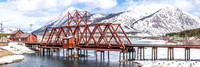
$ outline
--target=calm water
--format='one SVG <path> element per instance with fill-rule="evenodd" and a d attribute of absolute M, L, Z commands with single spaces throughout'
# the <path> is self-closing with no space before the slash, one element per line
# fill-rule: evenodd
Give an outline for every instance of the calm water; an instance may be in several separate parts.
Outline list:
<path fill-rule="evenodd" d="M 1 66 L 0 67 L 136 67 L 137 64 L 132 62 L 133 61 L 131 61 L 124 63 L 119 63 L 119 52 L 110 52 L 110 57 L 108 60 L 107 52 L 105 52 L 105 57 L 104 59 L 100 59 L 100 55 L 98 51 L 98 57 L 97 61 L 96 58 L 94 54 L 94 51 L 88 51 L 89 57 L 80 57 L 76 59 L 72 58 L 66 58 L 65 55 L 61 49 L 59 56 L 58 56 L 55 51 L 53 56 L 51 56 L 47 55 L 43 56 L 36 54 L 27 54 L 23 56 L 25 56 L 25 60 L 24 60 L 20 62 L 9 64 Z"/>

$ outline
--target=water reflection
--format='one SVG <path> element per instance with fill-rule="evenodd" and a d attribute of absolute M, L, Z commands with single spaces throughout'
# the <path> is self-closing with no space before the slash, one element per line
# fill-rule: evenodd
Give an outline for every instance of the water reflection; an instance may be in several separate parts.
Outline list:
<path fill-rule="evenodd" d="M 36 54 L 28 54 L 23 56 L 25 56 L 25 60 L 24 60 L 20 62 L 4 65 L 0 66 L 3 67 L 135 67 L 136 65 L 136 63 L 134 63 L 131 61 L 124 63 L 119 63 L 119 52 L 110 52 L 110 57 L 108 60 L 108 56 L 106 52 L 105 51 L 105 55 L 104 59 L 100 59 L 100 53 L 98 53 L 97 61 L 93 51 L 88 51 L 89 56 L 87 57 L 71 58 L 66 58 L 65 56 L 65 52 L 63 55 L 63 51 L 60 51 L 58 56 L 55 51 L 53 55 L 53 56 L 45 54 L 47 55 L 44 56 Z"/>

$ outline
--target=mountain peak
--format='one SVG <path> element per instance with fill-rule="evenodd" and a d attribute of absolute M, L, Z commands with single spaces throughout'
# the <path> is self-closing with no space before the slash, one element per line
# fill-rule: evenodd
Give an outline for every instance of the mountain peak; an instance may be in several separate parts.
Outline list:
<path fill-rule="evenodd" d="M 95 22 L 90 22 L 91 24 L 102 23 L 111 23 L 109 22 L 116 23 L 120 23 L 123 28 L 126 32 L 129 31 L 139 31 L 143 33 L 147 34 L 151 36 L 162 36 L 168 33 L 177 32 L 191 29 L 195 29 L 200 27 L 200 19 L 182 10 L 170 5 L 166 4 L 153 4 L 149 5 L 145 5 L 139 6 L 133 10 L 121 12 L 120 13 L 103 15 L 104 14 L 96 14 L 98 13 L 87 15 L 89 20 Z M 56 19 L 52 21 L 48 24 L 37 30 L 34 32 L 40 32 L 44 31 L 46 27 L 62 26 L 67 24 L 67 12 L 76 10 L 78 8 L 73 7 L 69 7 L 66 11 L 59 15 Z M 96 10 L 99 11 L 103 9 L 97 8 Z M 145 34 L 144 36 L 146 36 Z"/>
<path fill-rule="evenodd" d="M 69 7 L 65 12 L 69 12 L 67 11 L 72 12 L 76 11 L 74 10 L 82 11 L 84 11 L 80 9 L 73 6 Z"/>

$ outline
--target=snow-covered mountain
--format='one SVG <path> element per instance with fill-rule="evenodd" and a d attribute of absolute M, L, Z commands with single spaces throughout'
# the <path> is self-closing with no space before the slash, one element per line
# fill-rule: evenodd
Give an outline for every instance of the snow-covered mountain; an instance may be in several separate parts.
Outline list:
<path fill-rule="evenodd" d="M 191 29 L 200 28 L 200 20 L 198 17 L 190 15 L 190 14 L 177 8 L 170 5 L 164 4 L 152 4 L 150 5 L 140 6 L 136 8 L 133 10 L 122 12 L 114 14 L 108 14 L 106 15 L 98 13 L 91 14 L 89 13 L 88 17 L 90 22 L 88 22 L 93 24 L 98 23 L 111 23 L 109 22 L 116 23 L 120 23 L 125 30 L 128 31 L 138 31 L 143 33 L 147 36 L 161 36 L 167 34 L 165 33 L 178 32 L 185 30 Z M 59 26 L 66 25 L 67 23 L 67 10 L 61 14 L 53 20 L 49 22 L 50 23 L 46 25 L 39 29 L 33 32 L 35 33 L 45 31 L 43 30 L 47 27 Z M 140 35 L 142 34 L 138 34 L 138 36 Z M 146 35 L 147 34 L 149 35 Z"/>
<path fill-rule="evenodd" d="M 3 31 L 4 34 L 10 34 L 18 29 L 14 28 L 4 28 Z M 1 33 L 1 32 L 0 31 L 0 33 Z"/>

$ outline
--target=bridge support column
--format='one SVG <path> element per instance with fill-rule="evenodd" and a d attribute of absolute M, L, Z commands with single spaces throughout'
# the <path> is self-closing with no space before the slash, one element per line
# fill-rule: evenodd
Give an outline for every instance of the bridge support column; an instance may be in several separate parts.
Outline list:
<path fill-rule="evenodd" d="M 40 44 L 38 48 L 39 48 L 39 55 L 41 55 L 41 49 Z"/>
<path fill-rule="evenodd" d="M 96 56 L 96 61 L 97 59 L 98 55 L 97 57 L 97 51 L 94 51 Z"/>
<path fill-rule="evenodd" d="M 108 60 L 109 58 L 109 50 L 108 52 Z"/>
<path fill-rule="evenodd" d="M 131 51 L 127 52 L 129 53 L 129 60 L 131 60 Z"/>
<path fill-rule="evenodd" d="M 82 50 L 80 50 L 80 55 L 82 55 Z"/>
<path fill-rule="evenodd" d="M 72 52 L 72 47 L 71 50 L 71 57 L 73 55 Z"/>
<path fill-rule="evenodd" d="M 135 51 L 133 47 L 132 46 L 133 52 L 132 50 L 132 59 L 135 60 L 134 56 L 135 57 L 136 57 L 136 53 L 134 51 Z M 133 54 L 135 53 L 135 55 Z"/>
<path fill-rule="evenodd" d="M 174 48 L 170 47 L 168 47 L 168 51 L 166 52 L 168 52 L 167 57 L 168 60 L 174 60 Z"/>
<path fill-rule="evenodd" d="M 139 46 L 137 49 L 137 62 L 139 59 Z"/>
<path fill-rule="evenodd" d="M 125 53 L 123 51 L 123 62 L 125 62 Z"/>
<path fill-rule="evenodd" d="M 52 48 L 50 48 L 50 55 L 52 56 L 53 55 Z"/>
<path fill-rule="evenodd" d="M 188 61 L 190 60 L 190 48 L 185 48 L 185 60 Z"/>
<path fill-rule="evenodd" d="M 157 47 L 152 47 L 152 61 L 157 60 Z"/>
<path fill-rule="evenodd" d="M 103 51 L 103 59 L 105 59 L 105 53 L 104 52 L 106 51 Z"/>
<path fill-rule="evenodd" d="M 128 60 L 128 52 L 126 52 L 126 63 Z"/>
<path fill-rule="evenodd" d="M 66 57 L 69 57 L 69 50 L 70 49 L 66 48 Z"/>
<path fill-rule="evenodd" d="M 65 55 L 64 52 L 64 47 L 63 50 L 63 57 Z"/>
<path fill-rule="evenodd" d="M 88 50 L 86 50 L 86 58 L 88 55 Z"/>
<path fill-rule="evenodd" d="M 145 58 L 145 51 L 143 46 L 142 50 L 143 48 L 143 61 Z"/>
<path fill-rule="evenodd" d="M 43 55 L 45 55 L 45 48 L 43 48 Z"/>
<path fill-rule="evenodd" d="M 100 58 L 102 61 L 102 52 L 100 50 Z"/>
<path fill-rule="evenodd" d="M 145 58 L 144 47 L 138 47 L 137 50 L 137 60 L 144 60 Z M 153 56 L 155 49 L 156 48 L 152 48 L 152 59 L 154 55 Z"/>
<path fill-rule="evenodd" d="M 74 57 L 77 58 L 78 57 L 77 48 L 74 48 Z"/>
<path fill-rule="evenodd" d="M 119 58 L 119 62 L 121 62 L 121 53 L 120 51 Z"/>

